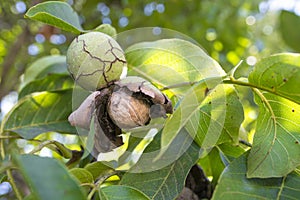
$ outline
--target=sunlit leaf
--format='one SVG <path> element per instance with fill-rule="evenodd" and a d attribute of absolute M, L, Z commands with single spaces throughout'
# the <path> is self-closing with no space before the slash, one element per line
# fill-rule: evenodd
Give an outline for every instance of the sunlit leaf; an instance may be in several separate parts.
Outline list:
<path fill-rule="evenodd" d="M 31 81 L 35 81 L 36 79 L 40 79 L 45 77 L 49 74 L 55 74 L 53 73 L 69 75 L 67 74 L 69 74 L 67 70 L 66 63 L 66 57 L 64 56 L 48 56 L 40 58 L 27 67 L 26 72 L 25 70 L 23 81 L 22 81 L 20 86 L 20 90 Z"/>
<path fill-rule="evenodd" d="M 161 87 L 165 87 L 176 84 L 186 82 L 192 82 L 199 81 L 205 78 L 216 77 L 220 77 L 225 75 L 225 73 L 218 63 L 206 54 L 199 46 L 187 41 L 179 39 L 165 39 L 152 42 L 146 42 L 138 43 L 126 49 L 125 53 L 129 69 L 129 74 L 142 76 Z M 180 87 L 182 88 L 171 89 L 175 94 L 180 95 L 185 93 L 188 87 Z"/>
<path fill-rule="evenodd" d="M 32 81 L 25 86 L 19 93 L 18 99 L 19 98 L 20 99 L 25 96 L 31 93 L 35 92 L 48 91 L 52 91 L 64 89 L 72 88 L 74 82 L 73 82 L 72 78 L 68 75 L 56 74 L 51 74 L 53 75 L 49 75 L 44 78 Z"/>
<path fill-rule="evenodd" d="M 217 146 L 217 147 L 219 151 L 224 163 L 226 163 L 226 165 L 234 160 L 240 156 L 246 151 L 241 145 L 237 145 L 229 143 L 223 143 Z"/>
<path fill-rule="evenodd" d="M 279 54 L 265 58 L 256 64 L 254 69 L 249 76 L 249 82 L 254 85 L 263 88 L 270 90 L 274 93 L 289 99 L 295 102 L 300 104 L 300 89 L 299 85 L 300 75 L 300 54 L 285 53 L 283 54 Z"/>
<path fill-rule="evenodd" d="M 180 102 L 174 113 L 167 121 L 163 130 L 162 141 L 162 146 L 168 146 L 179 131 L 183 128 L 187 130 L 200 147 L 209 149 L 214 146 L 226 142 L 238 143 L 238 139 L 239 127 L 243 120 L 243 108 L 233 87 L 228 85 L 223 85 L 221 84 L 215 87 L 218 83 L 218 80 L 213 79 L 197 84 L 195 87 L 191 88 Z"/>
<path fill-rule="evenodd" d="M 87 170 L 83 168 L 74 168 L 69 171 L 73 176 L 77 178 L 80 183 L 94 183 L 94 179 L 91 173 Z"/>
<path fill-rule="evenodd" d="M 147 147 L 137 164 L 127 173 L 122 178 L 120 184 L 131 186 L 138 189 L 147 195 L 151 199 L 174 199 L 183 189 L 186 176 L 191 168 L 196 162 L 199 156 L 199 149 L 187 132 L 182 131 L 176 138 L 169 149 L 165 152 L 164 156 L 157 160 L 156 158 L 160 151 L 159 150 L 161 145 L 160 138 L 161 134 L 155 136 L 154 140 Z"/>
<path fill-rule="evenodd" d="M 215 186 L 216 185 L 219 178 L 225 167 L 238 157 L 242 155 L 245 151 L 244 149 L 239 146 L 233 145 L 230 143 L 223 143 L 214 148 L 209 152 L 210 153 L 203 158 L 201 158 L 198 162 L 205 173 L 206 176 L 212 176 L 213 178 L 212 182 Z"/>
<path fill-rule="evenodd" d="M 294 49 L 299 52 L 300 51 L 300 47 L 298 44 L 298 43 L 300 39 L 300 35 L 298 34 L 300 30 L 300 17 L 294 13 L 289 11 L 283 10 L 282 9 L 279 20 L 280 26 L 280 30 L 282 38 L 284 39 L 285 43 Z"/>
<path fill-rule="evenodd" d="M 59 161 L 52 158 L 44 158 L 33 155 L 21 155 L 15 157 L 18 167 L 22 173 L 32 192 L 35 196 L 35 199 L 48 200 L 58 199 L 75 200 L 81 200 L 85 198 L 81 189 L 72 176 L 71 177 L 67 170 Z"/>
<path fill-rule="evenodd" d="M 215 186 L 217 183 L 218 179 L 225 167 L 225 165 L 222 160 L 219 152 L 217 148 L 213 148 L 206 157 L 203 158 L 198 162 L 202 169 L 205 173 L 206 176 L 212 176 L 213 178 L 212 182 Z"/>
<path fill-rule="evenodd" d="M 97 161 L 99 162 L 88 163 L 90 164 L 86 165 L 84 169 L 91 173 L 93 178 L 96 180 L 98 178 L 113 171 L 113 169 L 106 165 L 101 162 Z"/>
<path fill-rule="evenodd" d="M 255 99 L 260 108 L 260 112 L 257 121 L 256 134 L 255 132 L 253 143 L 248 159 L 248 165 L 247 177 L 281 177 L 286 175 L 295 169 L 300 163 L 300 105 L 283 98 L 267 92 L 257 92 Z"/>
<path fill-rule="evenodd" d="M 26 12 L 25 17 L 35 20 L 40 21 L 45 23 L 56 27 L 66 31 L 72 32 L 78 34 L 82 32 L 83 32 L 83 30 L 80 24 L 79 18 L 77 14 L 72 8 L 70 5 L 64 2 L 54 1 L 49 1 L 41 3 L 40 3 L 32 7 Z"/>
<path fill-rule="evenodd" d="M 234 161 L 225 169 L 220 178 L 217 186 L 214 192 L 212 200 L 220 200 L 218 199 L 227 200 L 239 199 L 248 200 L 259 199 L 263 200 L 284 199 L 289 199 L 294 200 L 299 198 L 300 194 L 300 174 L 296 172 L 293 172 L 281 178 L 269 178 L 265 179 L 253 178 L 246 178 L 246 158 L 247 154 L 245 154 L 240 157 Z"/>
<path fill-rule="evenodd" d="M 128 186 L 122 185 L 110 185 L 112 186 L 107 186 L 100 189 L 99 191 L 99 195 L 101 200 L 125 200 L 130 199 L 135 200 L 133 199 L 140 200 L 149 200 L 149 198 L 144 194 L 138 190 L 134 188 Z"/>
<path fill-rule="evenodd" d="M 3 121 L 3 130 L 17 133 L 18 134 L 26 139 L 31 139 L 42 133 L 51 131 L 58 132 L 76 134 L 76 129 L 70 125 L 67 119 L 69 115 L 72 111 L 72 89 L 67 89 L 69 90 L 64 90 L 52 92 L 46 92 L 34 93 L 25 97 L 16 104 Z"/>

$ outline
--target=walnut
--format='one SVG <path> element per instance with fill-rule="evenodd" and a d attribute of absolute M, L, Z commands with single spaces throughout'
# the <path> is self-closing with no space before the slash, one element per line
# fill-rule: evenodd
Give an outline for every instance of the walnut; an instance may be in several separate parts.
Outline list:
<path fill-rule="evenodd" d="M 115 82 L 111 85 L 103 89 L 94 92 L 86 98 L 86 100 L 81 104 L 79 108 L 72 113 L 69 118 L 71 125 L 80 127 L 86 129 L 90 128 L 91 119 L 94 117 L 95 136 L 94 137 L 95 142 L 94 147 L 96 153 L 103 152 L 107 152 L 123 144 L 120 134 L 122 133 L 122 129 L 126 130 L 146 125 L 150 122 L 151 118 L 162 117 L 166 117 L 166 114 L 171 114 L 173 111 L 172 103 L 164 94 L 149 82 L 142 78 L 134 76 L 130 76 Z"/>
<path fill-rule="evenodd" d="M 129 129 L 149 124 L 150 118 L 150 103 L 147 98 L 142 95 L 134 95 L 131 91 L 124 87 L 112 93 L 112 94 L 109 100 L 108 107 L 108 113 L 112 120 L 119 128 L 124 129 Z"/>
<path fill-rule="evenodd" d="M 118 43 L 111 37 L 103 33 L 99 32 L 88 32 L 90 33 L 83 34 L 75 38 L 70 45 L 68 49 L 66 57 L 68 69 L 71 75 L 78 84 L 82 87 L 87 90 L 93 91 L 98 90 L 102 88 L 108 87 L 113 82 L 120 79 L 122 72 L 127 69 L 127 65 L 124 53 L 122 49 Z"/>

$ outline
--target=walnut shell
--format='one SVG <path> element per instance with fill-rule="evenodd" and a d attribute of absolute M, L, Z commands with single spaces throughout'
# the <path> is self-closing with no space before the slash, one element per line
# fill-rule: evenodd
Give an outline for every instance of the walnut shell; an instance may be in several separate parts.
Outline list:
<path fill-rule="evenodd" d="M 150 122 L 151 118 L 166 117 L 166 113 L 172 113 L 173 109 L 171 101 L 159 90 L 149 82 L 142 78 L 134 76 L 130 76 L 115 82 L 115 89 L 110 98 L 108 105 L 108 112 L 110 117 L 115 124 L 122 129 L 129 129 L 134 128 L 140 126 L 146 125 Z"/>
<path fill-rule="evenodd" d="M 131 92 L 136 93 L 140 93 L 146 96 L 147 96 L 148 100 L 152 102 L 151 109 L 151 118 L 162 117 L 166 117 L 166 113 L 171 114 L 173 113 L 173 108 L 171 100 L 165 95 L 157 88 L 148 81 L 140 77 L 134 76 L 129 76 L 116 82 L 114 83 L 120 87 L 124 87 L 128 88 Z"/>
<path fill-rule="evenodd" d="M 150 105 L 147 101 L 147 100 L 142 98 L 138 98 L 130 91 L 126 88 L 122 88 L 112 93 L 108 105 L 108 111 L 109 115 L 112 120 L 119 128 L 124 129 L 129 129 L 148 124 L 150 120 Z"/>

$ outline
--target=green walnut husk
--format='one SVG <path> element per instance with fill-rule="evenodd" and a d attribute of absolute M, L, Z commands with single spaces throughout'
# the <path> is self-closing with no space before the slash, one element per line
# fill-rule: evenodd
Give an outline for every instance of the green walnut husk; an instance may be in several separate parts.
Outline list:
<path fill-rule="evenodd" d="M 106 87 L 113 83 L 114 81 L 119 80 L 121 75 L 123 71 L 127 66 L 124 53 L 122 49 L 118 43 L 111 37 L 103 33 L 99 32 L 91 32 L 84 34 L 77 37 L 73 40 L 67 52 L 67 63 L 68 69 L 70 73 L 76 82 L 82 87 L 87 90 L 92 91 L 98 90 Z"/>

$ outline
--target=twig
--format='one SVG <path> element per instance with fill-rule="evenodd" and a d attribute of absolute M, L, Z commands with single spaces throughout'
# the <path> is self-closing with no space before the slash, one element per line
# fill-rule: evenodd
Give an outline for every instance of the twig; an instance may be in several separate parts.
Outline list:
<path fill-rule="evenodd" d="M 22 137 L 20 136 L 16 136 L 18 135 L 14 136 L 10 136 L 0 135 L 0 140 L 7 139 L 22 139 Z"/>
<path fill-rule="evenodd" d="M 15 193 L 16 197 L 18 200 L 22 200 L 23 199 L 21 194 L 20 191 L 19 191 L 17 186 L 15 182 L 12 174 L 11 169 L 7 169 L 6 171 L 8 178 L 9 181 L 13 190 Z"/>

